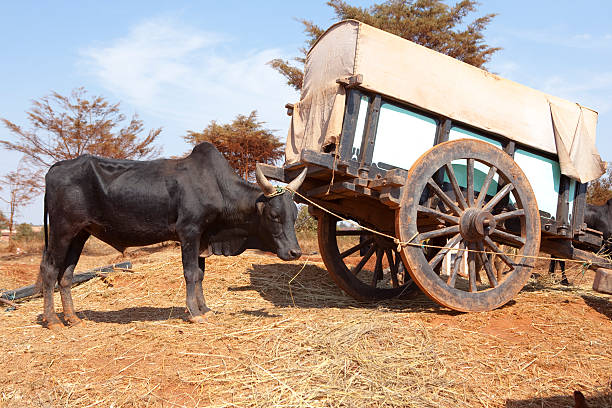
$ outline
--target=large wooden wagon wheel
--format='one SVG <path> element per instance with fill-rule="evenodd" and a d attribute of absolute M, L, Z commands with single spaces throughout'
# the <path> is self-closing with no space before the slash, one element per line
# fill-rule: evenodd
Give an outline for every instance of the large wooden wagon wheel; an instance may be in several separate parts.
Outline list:
<path fill-rule="evenodd" d="M 320 252 L 324 263 L 330 275 L 339 287 L 351 296 L 359 300 L 379 300 L 397 297 L 410 293 L 415 286 L 392 240 L 372 234 L 367 231 L 342 225 L 339 219 L 324 212 L 318 219 L 318 237 Z"/>
<path fill-rule="evenodd" d="M 434 256 L 426 256 L 424 247 L 406 245 L 401 252 L 415 283 L 436 302 L 457 311 L 485 311 L 501 306 L 513 298 L 529 279 L 534 263 L 534 256 L 538 254 L 540 242 L 540 220 L 535 196 L 525 175 L 508 154 L 487 143 L 475 140 L 461 139 L 436 145 L 420 157 L 410 170 L 403 191 L 400 207 L 396 214 L 396 230 L 401 240 L 428 245 L 433 239 L 446 239 L 445 248 L 433 248 Z M 446 256 L 449 267 L 445 270 L 439 266 Z M 501 268 L 495 268 L 495 256 L 501 258 Z M 463 272 L 464 256 L 468 267 Z M 482 253 L 486 251 L 497 255 Z"/>

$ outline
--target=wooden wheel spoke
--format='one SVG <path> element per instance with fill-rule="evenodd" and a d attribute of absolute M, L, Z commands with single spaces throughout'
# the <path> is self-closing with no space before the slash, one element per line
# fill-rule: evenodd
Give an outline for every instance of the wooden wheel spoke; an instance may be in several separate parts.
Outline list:
<path fill-rule="evenodd" d="M 502 187 L 491 200 L 484 205 L 483 209 L 487 211 L 491 211 L 495 206 L 497 204 L 515 187 L 512 183 L 508 183 Z"/>
<path fill-rule="evenodd" d="M 494 216 L 495 221 L 498 222 L 506 220 L 511 218 L 523 216 L 525 215 L 525 210 L 523 209 L 519 209 L 517 210 L 516 210 L 505 212 L 499 214 Z"/>
<path fill-rule="evenodd" d="M 487 192 L 489 188 L 497 169 L 495 166 L 491 166 L 484 181 L 477 199 L 475 206 L 479 208 L 481 207 L 487 194 Z"/>
<path fill-rule="evenodd" d="M 507 241 L 512 245 L 512 244 L 520 246 L 522 246 L 525 244 L 525 240 L 523 237 L 506 232 L 503 231 L 498 229 L 496 229 L 492 231 L 491 235 L 496 237 L 502 240 Z"/>
<path fill-rule="evenodd" d="M 476 283 L 477 279 L 476 272 L 476 253 L 471 251 L 475 248 L 470 244 L 468 244 L 468 266 L 469 288 L 470 292 L 477 292 L 477 288 Z"/>
<path fill-rule="evenodd" d="M 493 257 L 489 257 L 484 253 L 485 249 L 482 242 L 478 242 L 478 250 L 483 251 L 478 253 L 482 262 L 491 286 L 493 288 L 498 286 L 498 282 L 494 272 L 491 265 Z"/>
<path fill-rule="evenodd" d="M 382 280 L 383 271 L 382 270 L 383 253 L 383 249 L 379 248 L 376 251 L 376 262 L 374 271 L 372 277 L 371 286 L 376 287 L 379 280 Z"/>
<path fill-rule="evenodd" d="M 495 252 L 496 252 L 498 256 L 502 259 L 502 261 L 512 268 L 515 266 L 513 261 L 500 249 L 490 237 L 485 237 L 485 244 Z"/>
<path fill-rule="evenodd" d="M 434 238 L 447 236 L 459 233 L 459 226 L 457 225 L 448 227 L 442 228 L 430 231 L 419 234 L 419 240 L 423 241 Z"/>
<path fill-rule="evenodd" d="M 467 169 L 466 167 L 467 175 L 467 203 L 469 207 L 473 206 L 474 202 L 474 159 L 468 157 L 467 162 Z"/>
<path fill-rule="evenodd" d="M 460 234 L 456 234 L 450 241 L 448 241 L 444 248 L 440 249 L 440 250 L 429 262 L 429 264 L 432 269 L 435 269 L 436 267 L 448 252 L 453 247 L 461 240 L 461 236 Z"/>
<path fill-rule="evenodd" d="M 451 184 L 458 203 L 460 208 L 464 210 L 468 207 L 466 200 L 458 184 L 454 171 L 452 164 L 448 163 L 445 166 L 447 174 Z"/>
<path fill-rule="evenodd" d="M 361 271 L 363 267 L 368 261 L 374 253 L 376 250 L 376 246 L 372 245 L 364 256 L 360 261 L 355 267 L 352 272 L 355 276 Z"/>
<path fill-rule="evenodd" d="M 460 216 L 462 212 L 461 210 L 449 196 L 444 192 L 441 189 L 434 180 L 430 178 L 427 183 L 427 184 L 432 190 L 444 203 L 446 205 L 458 216 Z"/>
<path fill-rule="evenodd" d="M 462 250 L 466 248 L 463 242 L 460 242 L 459 246 L 459 250 L 451 268 L 451 273 L 447 281 L 447 285 L 448 285 L 454 288 L 456 283 L 456 279 L 465 255 L 465 251 Z"/>
<path fill-rule="evenodd" d="M 374 243 L 374 238 L 369 238 L 358 244 L 341 253 L 339 257 L 344 258 L 351 255 L 361 249 L 373 243 Z"/>
<path fill-rule="evenodd" d="M 394 261 L 393 257 L 393 253 L 391 249 L 386 249 L 385 251 L 389 265 L 391 278 L 393 287 L 395 288 L 399 287 L 398 274 L 398 268 L 397 261 Z M 399 258 L 399 254 L 397 254 L 395 259 Z"/>
<path fill-rule="evenodd" d="M 458 224 L 459 222 L 459 217 L 444 213 L 435 209 L 420 205 L 417 207 L 417 211 L 439 218 L 454 224 Z"/>

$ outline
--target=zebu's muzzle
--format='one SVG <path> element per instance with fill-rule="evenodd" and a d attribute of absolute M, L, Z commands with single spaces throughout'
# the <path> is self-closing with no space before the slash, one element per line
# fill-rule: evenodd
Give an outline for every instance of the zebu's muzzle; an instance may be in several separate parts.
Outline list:
<path fill-rule="evenodd" d="M 279 249 L 277 252 L 277 256 L 281 259 L 285 261 L 297 260 L 298 259 L 302 256 L 302 252 L 298 245 L 297 247 L 288 249 L 282 248 L 284 249 Z"/>

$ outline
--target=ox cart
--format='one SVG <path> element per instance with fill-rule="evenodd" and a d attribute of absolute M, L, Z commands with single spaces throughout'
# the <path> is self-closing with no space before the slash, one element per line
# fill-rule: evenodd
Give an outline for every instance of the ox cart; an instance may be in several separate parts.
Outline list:
<path fill-rule="evenodd" d="M 356 21 L 347 20 L 329 28 L 308 53 L 300 102 L 286 105 L 291 119 L 284 167 L 262 166 L 265 176 L 281 181 L 291 180 L 306 166 L 307 178 L 296 196 L 318 220 L 318 237 L 321 256 L 332 278 L 346 293 L 358 299 L 386 299 L 407 293 L 416 286 L 438 303 L 458 311 L 481 311 L 496 308 L 511 300 L 527 282 L 540 251 L 561 258 L 586 261 L 590 267 L 610 267 L 607 260 L 588 252 L 602 245 L 601 233 L 587 228 L 584 222 L 587 182 L 600 176 L 606 168 L 595 148 L 596 111 L 523 86 Z M 363 228 L 349 227 L 345 220 L 355 221 Z"/>

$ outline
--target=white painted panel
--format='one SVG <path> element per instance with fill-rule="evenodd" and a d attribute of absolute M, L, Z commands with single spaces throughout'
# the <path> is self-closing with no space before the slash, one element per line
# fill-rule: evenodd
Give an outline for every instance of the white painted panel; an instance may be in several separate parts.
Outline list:
<path fill-rule="evenodd" d="M 385 163 L 378 166 L 386 169 L 384 164 L 409 170 L 413 163 L 434 144 L 437 124 L 433 119 L 384 102 L 381 107 L 373 155 L 372 163 Z"/>
<path fill-rule="evenodd" d="M 569 203 L 568 221 L 571 221 L 571 219 L 573 212 L 574 200 L 576 192 L 576 181 L 572 179 L 570 179 L 569 198 L 568 204 Z"/>
<path fill-rule="evenodd" d="M 449 140 L 465 139 L 480 140 L 502 149 L 502 144 L 495 140 L 475 133 L 458 127 L 452 127 L 449 133 Z M 486 164 L 475 161 L 474 166 L 474 183 L 475 191 L 478 193 L 490 168 Z M 458 182 L 461 187 L 466 187 L 466 166 L 467 164 L 465 159 L 452 161 L 453 169 L 455 172 Z M 488 195 L 494 195 L 497 191 L 497 184 L 499 181 L 499 175 L 496 174 L 487 192 Z M 450 183 L 448 176 L 445 175 L 445 182 Z"/>
<path fill-rule="evenodd" d="M 514 160 L 526 175 L 530 183 L 536 197 L 538 208 L 541 211 L 545 211 L 555 218 L 557 208 L 560 178 L 560 168 L 558 163 L 550 159 L 519 149 L 515 152 Z"/>
<path fill-rule="evenodd" d="M 362 95 L 358 115 L 356 129 L 351 156 L 351 159 L 359 161 L 361 152 L 360 153 L 363 136 L 365 129 L 365 123 L 367 114 L 369 98 Z"/>

